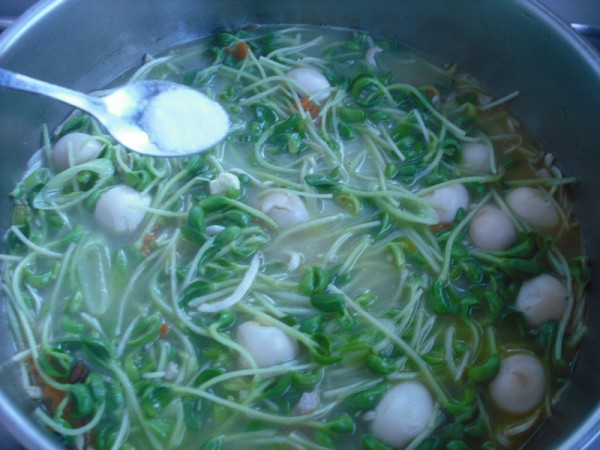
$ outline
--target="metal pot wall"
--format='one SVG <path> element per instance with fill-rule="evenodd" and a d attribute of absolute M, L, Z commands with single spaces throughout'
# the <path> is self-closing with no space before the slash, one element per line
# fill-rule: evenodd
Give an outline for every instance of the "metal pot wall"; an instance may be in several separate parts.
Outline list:
<path fill-rule="evenodd" d="M 581 220 L 588 252 L 593 266 L 600 258 L 600 211 L 597 206 L 600 190 L 597 174 L 600 164 L 597 131 L 600 108 L 600 56 L 565 25 L 535 1 L 515 0 L 404 0 L 393 2 L 382 0 L 340 2 L 336 0 L 218 0 L 98 0 L 91 2 L 72 0 L 47 0 L 37 5 L 0 37 L 0 66 L 83 91 L 93 90 L 104 85 L 139 61 L 144 53 L 152 54 L 208 34 L 217 29 L 256 23 L 302 23 L 334 25 L 366 29 L 375 34 L 390 35 L 444 63 L 458 62 L 462 70 L 475 76 L 494 94 L 501 95 L 517 90 L 522 94 L 511 105 L 512 112 L 522 120 L 548 151 L 555 154 L 564 173 L 580 179 L 575 191 L 576 210 Z M 600 305 L 595 300 L 598 295 L 598 282 L 593 282 L 589 306 L 589 332 L 577 361 L 573 381 L 565 393 L 553 417 L 528 444 L 527 448 L 547 448 L 580 449 L 591 443 L 600 429 L 600 353 L 596 349 L 600 333 Z M 28 159 L 40 144 L 40 125 L 46 123 L 52 130 L 70 111 L 56 102 L 22 93 L 0 90 L 0 231 L 4 234 L 10 218 L 8 194 L 24 170 Z M 14 349 L 2 314 L 0 329 L 0 359 L 2 363 L 0 401 L 0 419 L 27 448 L 53 448 L 55 440 L 29 420 L 30 405 L 15 370 L 8 361 Z M 599 280 L 598 267 L 594 267 L 593 279 Z"/>

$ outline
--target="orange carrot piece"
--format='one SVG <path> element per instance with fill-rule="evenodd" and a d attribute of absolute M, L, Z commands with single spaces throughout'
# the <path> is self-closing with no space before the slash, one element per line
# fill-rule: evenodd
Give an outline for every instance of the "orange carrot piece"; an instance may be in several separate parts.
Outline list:
<path fill-rule="evenodd" d="M 300 101 L 302 108 L 310 114 L 313 119 L 317 117 L 320 111 L 320 107 L 311 102 L 308 97 L 303 97 Z"/>
<path fill-rule="evenodd" d="M 142 245 L 140 250 L 145 254 L 147 255 L 151 253 L 152 249 L 151 248 L 152 243 L 156 240 L 156 235 L 158 231 L 158 227 L 155 225 L 151 231 L 144 237 Z"/>
<path fill-rule="evenodd" d="M 227 48 L 226 51 L 240 61 L 246 59 L 250 50 L 250 46 L 245 42 L 243 41 L 239 41 L 235 46 L 234 48 Z"/>
<path fill-rule="evenodd" d="M 311 107 L 312 103 L 307 97 L 305 97 L 300 100 L 300 104 L 301 103 L 303 109 L 306 111 L 307 110 Z"/>
<path fill-rule="evenodd" d="M 169 325 L 166 323 L 162 323 L 160 327 L 159 335 L 162 337 L 166 335 L 169 331 Z"/>
<path fill-rule="evenodd" d="M 247 58 L 250 48 L 248 44 L 242 41 L 240 41 L 236 46 L 236 55 L 239 60 L 242 60 Z"/>
<path fill-rule="evenodd" d="M 434 232 L 439 231 L 447 230 L 451 228 L 452 227 L 452 223 L 450 222 L 444 222 L 446 223 L 442 223 L 431 225 L 430 226 L 430 230 Z"/>
<path fill-rule="evenodd" d="M 317 117 L 318 116 L 320 111 L 320 107 L 317 105 L 313 105 L 308 111 L 311 116 L 313 119 Z"/>

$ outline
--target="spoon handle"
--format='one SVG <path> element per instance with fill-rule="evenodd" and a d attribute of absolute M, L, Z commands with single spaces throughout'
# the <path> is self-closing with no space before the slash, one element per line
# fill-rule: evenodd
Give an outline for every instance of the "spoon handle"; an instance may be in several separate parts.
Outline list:
<path fill-rule="evenodd" d="M 4 69 L 0 68 L 0 87 L 5 87 L 38 94 L 50 97 L 70 105 L 90 112 L 101 105 L 93 98 L 75 91 L 36 79 Z"/>

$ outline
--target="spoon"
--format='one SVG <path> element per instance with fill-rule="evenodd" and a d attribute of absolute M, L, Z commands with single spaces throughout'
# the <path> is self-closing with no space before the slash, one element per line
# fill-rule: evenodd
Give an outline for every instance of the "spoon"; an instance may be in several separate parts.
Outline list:
<path fill-rule="evenodd" d="M 115 140 L 131 150 L 141 154 L 153 156 L 183 156 L 207 150 L 224 138 L 229 129 L 229 118 L 220 104 L 195 90 L 179 84 L 165 81 L 148 80 L 135 82 L 113 90 L 107 96 L 95 97 L 0 68 L 0 86 L 34 93 L 50 97 L 77 108 L 95 117 Z"/>

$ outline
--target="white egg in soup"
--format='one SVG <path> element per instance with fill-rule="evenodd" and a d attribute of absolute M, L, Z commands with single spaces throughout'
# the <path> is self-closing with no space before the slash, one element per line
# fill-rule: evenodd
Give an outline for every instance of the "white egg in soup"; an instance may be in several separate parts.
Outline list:
<path fill-rule="evenodd" d="M 329 95 L 329 90 L 331 86 L 329 82 L 323 73 L 316 69 L 311 67 L 298 67 L 287 72 L 287 76 L 296 83 L 304 93 L 308 94 L 308 96 L 315 96 L 316 99 L 321 101 L 326 99 Z"/>
<path fill-rule="evenodd" d="M 532 188 L 527 187 L 519 187 L 509 192 L 506 198 L 506 202 L 515 213 L 532 227 L 544 230 L 555 228 L 558 224 L 560 219 L 558 212 L 553 202 L 548 194 L 543 192 L 539 189 Z"/>
<path fill-rule="evenodd" d="M 546 390 L 546 376 L 543 366 L 536 357 L 528 354 L 512 354 L 501 361 L 499 372 L 491 382 L 489 386 L 489 392 L 496 406 L 506 413 L 519 414 L 527 413 L 540 404 L 544 397 Z"/>
<path fill-rule="evenodd" d="M 431 193 L 424 197 L 431 202 L 438 215 L 439 221 L 441 223 L 448 223 L 453 221 L 459 209 L 467 210 L 470 200 L 468 191 L 463 184 L 457 183 L 436 189 Z"/>
<path fill-rule="evenodd" d="M 370 428 L 373 434 L 387 444 L 397 448 L 402 448 L 425 430 L 432 417 L 434 410 L 434 402 L 427 389 L 419 382 L 408 381 L 401 383 L 390 388 L 380 401 L 374 411 L 374 416 Z"/>
<path fill-rule="evenodd" d="M 559 321 L 562 317 L 567 305 L 569 293 L 565 285 L 553 276 L 545 273 L 534 278 L 524 281 L 519 290 L 516 300 L 516 307 L 525 317 L 530 324 L 534 326 L 539 326 L 551 320 Z"/>
<path fill-rule="evenodd" d="M 472 220 L 469 227 L 469 235 L 475 246 L 485 250 L 495 251 L 508 249 L 517 242 L 517 232 L 515 227 L 509 216 L 496 206 L 487 205 L 478 210 Z"/>
<path fill-rule="evenodd" d="M 490 172 L 492 166 L 491 161 L 494 157 L 493 149 L 492 149 L 482 142 L 467 142 L 462 144 L 460 165 L 465 168 L 478 172 Z"/>
<path fill-rule="evenodd" d="M 69 167 L 89 161 L 98 157 L 102 151 L 103 145 L 97 138 L 86 133 L 78 132 L 74 132 L 65 135 L 56 142 L 52 150 L 52 156 L 54 167 L 59 171 L 65 170 Z"/>
<path fill-rule="evenodd" d="M 100 195 L 95 207 L 94 217 L 99 225 L 108 231 L 116 235 L 131 234 L 139 227 L 146 215 L 146 208 L 150 205 L 151 199 L 149 195 L 145 195 L 126 185 L 117 185 L 112 187 Z"/>
<path fill-rule="evenodd" d="M 296 341 L 291 338 L 278 328 L 271 326 L 261 324 L 255 321 L 246 321 L 237 328 L 236 335 L 238 343 L 247 350 L 252 358 L 250 362 L 243 354 L 240 358 L 240 363 L 242 367 L 251 367 L 254 362 L 260 367 L 270 367 L 290 361 L 295 357 L 298 351 L 298 345 Z"/>

